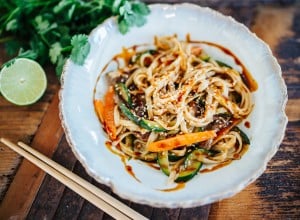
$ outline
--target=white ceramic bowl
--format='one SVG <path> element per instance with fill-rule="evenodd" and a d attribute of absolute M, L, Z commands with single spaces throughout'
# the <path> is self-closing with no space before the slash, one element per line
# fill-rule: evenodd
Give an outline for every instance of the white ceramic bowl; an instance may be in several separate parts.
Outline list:
<path fill-rule="evenodd" d="M 91 50 L 84 65 L 78 66 L 68 60 L 64 68 L 60 98 L 60 110 L 62 122 L 68 142 L 76 156 L 86 169 L 88 173 L 98 181 L 111 187 L 114 192 L 124 198 L 135 202 L 158 207 L 192 207 L 211 203 L 232 196 L 247 186 L 262 174 L 266 167 L 267 163 L 276 152 L 284 136 L 287 120 L 284 110 L 287 99 L 287 90 L 282 76 L 280 67 L 267 45 L 259 39 L 244 26 L 233 19 L 208 8 L 204 8 L 190 4 L 181 4 L 175 5 L 158 4 L 150 6 L 152 12 L 147 18 L 147 24 L 140 28 L 133 28 L 125 35 L 120 34 L 117 27 L 115 18 L 109 19 L 92 31 L 89 37 L 91 45 Z M 188 32 L 192 39 L 213 42 L 230 49 L 242 62 L 258 82 L 258 89 L 253 95 L 255 106 L 252 113 L 247 120 L 251 122 L 251 128 L 246 130 L 251 140 L 251 146 L 241 160 L 234 161 L 229 165 L 213 172 L 197 175 L 180 190 L 164 192 L 157 189 L 171 188 L 166 183 L 167 177 L 159 171 L 152 168 L 137 160 L 130 160 L 129 163 L 140 182 L 127 173 L 119 157 L 109 151 L 105 145 L 106 137 L 94 111 L 93 100 L 93 91 L 95 87 L 97 77 L 106 63 L 116 54 L 120 52 L 122 47 L 127 47 L 144 43 L 152 43 L 154 35 L 160 36 L 177 34 L 178 38 L 184 39 Z M 107 86 L 102 83 L 97 85 L 97 93 L 102 94 Z"/>

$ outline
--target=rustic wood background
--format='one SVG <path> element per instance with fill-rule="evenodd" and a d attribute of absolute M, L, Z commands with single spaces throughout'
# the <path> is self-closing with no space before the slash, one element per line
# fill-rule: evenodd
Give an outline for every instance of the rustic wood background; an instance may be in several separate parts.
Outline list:
<path fill-rule="evenodd" d="M 230 15 L 247 26 L 269 45 L 281 65 L 284 78 L 288 88 L 289 99 L 286 109 L 289 120 L 285 137 L 277 153 L 268 164 L 267 170 L 257 180 L 235 196 L 213 204 L 189 209 L 161 209 L 122 200 L 139 212 L 152 219 L 246 219 L 300 219 L 300 156 L 298 148 L 300 143 L 300 16 L 300 3 L 295 0 L 247 0 L 243 1 L 229 0 L 190 0 L 189 2 L 213 8 L 226 15 Z M 0 219 L 111 219 L 111 217 L 99 210 L 63 185 L 34 166 L 3 145 L 0 146 Z M 45 94 L 40 101 L 33 105 L 24 107 L 18 107 L 8 102 L 0 95 L 0 137 L 5 137 L 15 141 L 20 140 L 31 145 L 82 177 L 108 192 L 112 193 L 109 188 L 96 182 L 88 175 L 72 153 L 65 139 L 58 115 L 58 100 L 57 93 L 60 86 L 52 68 L 47 66 L 48 87 Z M 0 64 L 5 62 L 8 58 L 2 45 L 0 45 Z M 167 0 L 163 1 L 153 0 L 146 3 L 180 3 L 180 0 L 175 1 Z"/>

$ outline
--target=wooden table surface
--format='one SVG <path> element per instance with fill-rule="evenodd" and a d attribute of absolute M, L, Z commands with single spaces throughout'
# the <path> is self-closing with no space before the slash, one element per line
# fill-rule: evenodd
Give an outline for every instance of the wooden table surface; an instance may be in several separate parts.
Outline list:
<path fill-rule="evenodd" d="M 300 4 L 295 0 L 247 0 L 243 1 L 227 0 L 191 0 L 192 3 L 211 7 L 226 15 L 230 15 L 247 26 L 269 45 L 281 66 L 284 78 L 287 85 L 289 99 L 286 109 L 289 120 L 285 137 L 277 153 L 268 164 L 267 169 L 258 179 L 235 196 L 213 204 L 194 208 L 179 209 L 156 208 L 123 200 L 112 193 L 108 187 L 95 182 L 85 171 L 72 153 L 65 138 L 58 114 L 58 99 L 57 95 L 60 85 L 51 67 L 46 68 L 48 83 L 47 91 L 40 101 L 30 106 L 19 107 L 9 103 L 0 95 L 0 137 L 5 137 L 15 141 L 20 140 L 29 144 L 48 156 L 122 201 L 147 217 L 153 219 L 296 219 L 300 219 L 300 156 L 299 151 L 300 135 Z M 95 207 L 72 191 L 36 167 L 13 152 L 4 145 L 0 144 L 0 219 L 111 219 L 111 217 Z M 0 64 L 7 60 L 3 45 L 0 45 Z M 181 1 L 154 1 L 144 1 L 148 3 L 168 2 L 172 3 Z"/>

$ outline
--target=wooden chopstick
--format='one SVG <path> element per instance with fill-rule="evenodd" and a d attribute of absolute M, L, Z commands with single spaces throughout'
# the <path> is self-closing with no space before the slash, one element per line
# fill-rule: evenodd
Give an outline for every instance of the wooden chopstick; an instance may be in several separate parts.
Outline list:
<path fill-rule="evenodd" d="M 116 219 L 148 219 L 113 197 L 83 179 L 62 166 L 24 143 L 20 142 L 16 145 L 7 139 L 1 137 L 0 141 L 37 166 L 55 178 L 87 200 L 102 210 Z"/>

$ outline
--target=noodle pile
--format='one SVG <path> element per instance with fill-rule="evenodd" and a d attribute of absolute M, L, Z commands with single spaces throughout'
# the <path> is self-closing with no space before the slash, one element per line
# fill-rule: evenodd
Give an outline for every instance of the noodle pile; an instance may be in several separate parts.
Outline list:
<path fill-rule="evenodd" d="M 157 162 L 165 174 L 169 176 L 169 180 L 178 182 L 190 179 L 194 174 L 188 178 L 177 179 L 181 172 L 188 168 L 187 158 L 190 164 L 195 161 L 201 165 L 209 166 L 224 163 L 234 159 L 238 159 L 242 156 L 243 148 L 249 144 L 249 138 L 236 126 L 240 121 L 248 116 L 252 109 L 251 93 L 238 71 L 208 56 L 199 44 L 191 43 L 187 41 L 179 41 L 176 36 L 167 36 L 165 37 L 155 37 L 154 49 L 140 51 L 135 47 L 125 50 L 120 54 L 116 55 L 112 61 L 118 63 L 118 69 L 110 71 L 107 75 L 115 93 L 114 97 L 113 122 L 116 129 L 116 138 L 111 142 L 121 151 L 130 157 L 150 162 Z M 170 150 L 149 151 L 149 145 L 154 142 L 166 140 L 187 134 L 203 132 L 206 131 L 214 131 L 216 135 L 204 141 L 194 143 L 188 146 L 182 145 Z M 198 149 L 191 159 L 190 153 Z M 104 116 L 103 123 L 107 123 Z M 164 162 L 159 160 L 164 157 Z"/>

